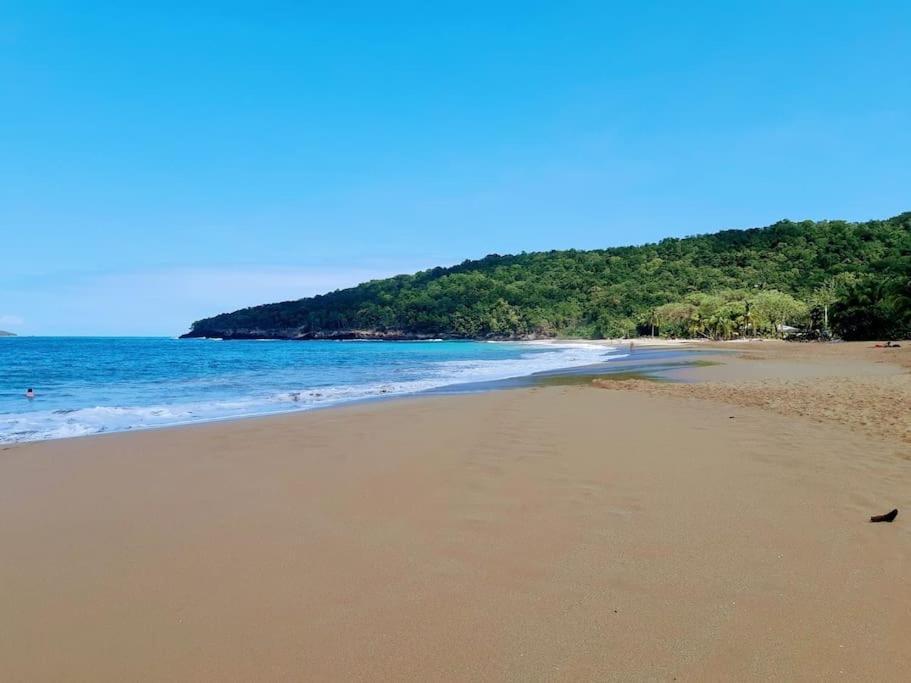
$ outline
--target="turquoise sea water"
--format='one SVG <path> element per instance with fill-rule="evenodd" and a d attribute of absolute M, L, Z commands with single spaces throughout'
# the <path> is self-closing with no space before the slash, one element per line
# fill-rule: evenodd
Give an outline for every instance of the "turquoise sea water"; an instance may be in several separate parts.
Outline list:
<path fill-rule="evenodd" d="M 581 344 L 450 342 L 223 341 L 162 338 L 75 338 L 25 337 L 0 339 L 0 443 L 47 439 L 306 409 L 383 396 L 405 395 L 454 385 L 507 379 L 549 370 L 589 365 L 622 355 L 608 348 Z M 24 397 L 26 388 L 33 387 L 37 396 L 32 401 Z"/>

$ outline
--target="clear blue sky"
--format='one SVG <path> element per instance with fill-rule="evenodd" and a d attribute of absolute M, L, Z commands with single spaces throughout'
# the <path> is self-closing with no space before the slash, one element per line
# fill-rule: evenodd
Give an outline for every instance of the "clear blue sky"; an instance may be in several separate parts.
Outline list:
<path fill-rule="evenodd" d="M 616 3 L 608 2 L 310 3 L 45 2 L 32 0 L 0 4 L 0 328 L 28 334 L 177 334 L 195 318 L 245 305 L 304 296 L 358 281 L 499 252 L 639 243 L 669 236 L 767 224 L 781 218 L 881 218 L 911 209 L 911 2 Z"/>

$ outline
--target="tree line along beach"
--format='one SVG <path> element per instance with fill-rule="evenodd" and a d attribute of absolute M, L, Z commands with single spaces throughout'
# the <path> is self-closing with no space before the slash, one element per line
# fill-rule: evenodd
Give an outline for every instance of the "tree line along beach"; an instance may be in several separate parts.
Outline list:
<path fill-rule="evenodd" d="M 885 221 L 792 223 L 620 249 L 495 256 L 290 302 L 254 307 L 196 322 L 185 339 L 19 337 L 0 342 L 0 544 L 13 562 L 0 563 L 0 678 L 11 680 L 243 680 L 263 678 L 431 680 L 837 678 L 902 680 L 909 668 L 911 535 L 901 513 L 911 501 L 911 345 L 901 340 L 908 328 L 909 213 Z M 868 341 L 793 342 L 836 335 Z M 21 396 L 34 383 L 34 401 Z"/>
<path fill-rule="evenodd" d="M 196 321 L 185 337 L 315 339 L 373 338 L 379 339 L 465 338 L 474 339 L 518 339 L 564 337 L 605 338 L 651 336 L 724 339 L 781 335 L 788 327 L 810 338 L 897 339 L 911 336 L 911 212 L 891 218 L 857 223 L 842 221 L 782 221 L 764 228 L 726 231 L 635 246 L 586 251 L 574 250 L 500 255 L 381 280 L 305 299 L 260 305 Z"/>

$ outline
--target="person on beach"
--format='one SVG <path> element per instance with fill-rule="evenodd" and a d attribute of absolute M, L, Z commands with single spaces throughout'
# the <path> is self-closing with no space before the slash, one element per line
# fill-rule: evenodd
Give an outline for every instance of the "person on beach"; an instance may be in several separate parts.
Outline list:
<path fill-rule="evenodd" d="M 26 398 L 31 400 L 35 397 L 35 393 L 33 389 L 34 388 L 28 388 L 25 393 Z"/>

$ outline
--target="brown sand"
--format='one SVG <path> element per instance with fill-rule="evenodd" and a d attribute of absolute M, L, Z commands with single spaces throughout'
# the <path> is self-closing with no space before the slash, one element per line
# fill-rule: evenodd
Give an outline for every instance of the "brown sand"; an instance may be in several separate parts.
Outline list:
<path fill-rule="evenodd" d="M 785 415 L 800 415 L 819 422 L 839 425 L 862 431 L 873 437 L 911 444 L 911 344 L 906 343 L 897 349 L 874 348 L 871 343 L 831 344 L 799 344 L 766 341 L 737 346 L 737 353 L 730 353 L 731 345 L 718 345 L 726 353 L 717 356 L 705 355 L 704 360 L 719 362 L 715 366 L 673 373 L 673 378 L 699 381 L 684 383 L 659 383 L 635 379 L 619 381 L 595 380 L 595 385 L 607 389 L 633 390 L 653 394 L 695 398 L 747 407 L 757 407 Z M 903 447 L 898 450 L 902 457 L 911 458 L 911 449 Z"/>
<path fill-rule="evenodd" d="M 906 679 L 911 668 L 911 470 L 906 443 L 839 424 L 694 398 L 578 387 L 549 387 L 470 396 L 387 402 L 308 414 L 26 445 L 0 451 L 0 681 L 282 680 L 565 680 Z M 844 356 L 863 377 L 897 377 L 904 369 Z M 769 359 L 764 364 L 788 363 L 797 376 L 826 375 L 825 361 Z M 868 524 L 867 517 L 896 507 L 903 510 L 894 524 Z M 744 377 L 763 361 L 739 361 Z M 716 382 L 721 366 L 699 369 Z"/>

